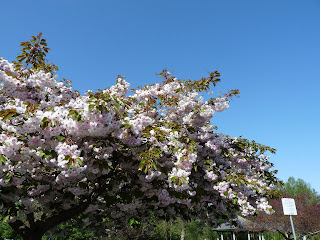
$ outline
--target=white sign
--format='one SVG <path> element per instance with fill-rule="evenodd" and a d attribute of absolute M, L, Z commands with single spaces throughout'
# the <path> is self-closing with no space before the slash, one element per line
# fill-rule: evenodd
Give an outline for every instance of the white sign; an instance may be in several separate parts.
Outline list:
<path fill-rule="evenodd" d="M 281 199 L 282 201 L 284 215 L 297 215 L 297 212 L 295 203 L 294 199 L 290 198 L 283 198 Z"/>

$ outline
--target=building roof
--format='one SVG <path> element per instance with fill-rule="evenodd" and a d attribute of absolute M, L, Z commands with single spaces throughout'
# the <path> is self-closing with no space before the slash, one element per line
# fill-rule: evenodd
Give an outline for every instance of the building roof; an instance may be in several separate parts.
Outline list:
<path fill-rule="evenodd" d="M 234 219 L 229 222 L 221 224 L 219 227 L 213 229 L 214 231 L 227 232 L 242 231 L 246 230 L 245 229 L 242 223 L 245 219 L 242 217 L 238 216 L 237 219 Z M 230 222 L 236 222 L 237 224 L 235 225 Z"/>

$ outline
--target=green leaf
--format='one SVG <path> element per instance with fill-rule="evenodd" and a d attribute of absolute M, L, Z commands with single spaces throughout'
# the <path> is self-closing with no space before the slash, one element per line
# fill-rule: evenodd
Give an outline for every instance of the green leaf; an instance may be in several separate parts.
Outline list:
<path fill-rule="evenodd" d="M 11 174 L 10 174 L 6 177 L 5 182 L 6 184 L 10 183 L 10 182 L 12 179 L 13 175 Z"/>
<path fill-rule="evenodd" d="M 133 225 L 134 223 L 134 219 L 130 219 L 129 222 L 130 225 Z"/>
<path fill-rule="evenodd" d="M 40 157 L 44 156 L 45 154 L 43 150 L 38 151 L 40 152 Z"/>
<path fill-rule="evenodd" d="M 77 114 L 77 111 L 75 110 L 70 110 L 68 116 L 71 116 Z"/>
<path fill-rule="evenodd" d="M 43 122 L 41 125 L 41 129 L 44 130 L 49 127 L 49 122 L 47 121 Z"/>
<path fill-rule="evenodd" d="M 187 181 L 187 180 L 183 175 L 181 178 L 183 183 L 186 183 Z"/>
<path fill-rule="evenodd" d="M 8 216 L 3 217 L 2 221 L 3 223 L 7 221 L 9 219 L 10 215 L 6 215 Z"/>
<path fill-rule="evenodd" d="M 131 228 L 135 227 L 132 225 L 135 225 L 140 224 L 138 220 L 132 218 L 132 219 L 129 220 L 130 229 Z"/>
<path fill-rule="evenodd" d="M 79 114 L 75 117 L 76 122 L 77 121 L 81 121 L 84 120 L 82 116 Z"/>
<path fill-rule="evenodd" d="M 80 158 L 75 159 L 78 161 L 79 165 L 82 165 L 82 159 Z"/>
<path fill-rule="evenodd" d="M 0 155 L 0 162 L 2 165 L 6 165 L 5 164 L 7 160 L 6 156 L 2 155 Z"/>
<path fill-rule="evenodd" d="M 4 121 L 16 114 L 16 109 L 7 109 L 0 112 L 0 117 L 2 117 L 3 121 Z"/>
<path fill-rule="evenodd" d="M 170 181 L 172 182 L 177 181 L 175 180 L 179 177 L 177 176 L 175 176 L 171 178 Z"/>
<path fill-rule="evenodd" d="M 60 135 L 57 137 L 59 141 L 63 141 L 66 137 L 65 137 L 61 135 Z"/>
<path fill-rule="evenodd" d="M 67 166 L 69 170 L 72 166 L 72 163 L 70 161 L 67 165 Z"/>

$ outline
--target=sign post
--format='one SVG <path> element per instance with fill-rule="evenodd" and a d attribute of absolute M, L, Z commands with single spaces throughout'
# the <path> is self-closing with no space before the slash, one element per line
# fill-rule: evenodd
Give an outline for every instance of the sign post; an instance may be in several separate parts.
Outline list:
<path fill-rule="evenodd" d="M 297 215 L 297 212 L 295 203 L 294 199 L 290 198 L 283 198 L 281 199 L 282 201 L 284 215 L 289 215 L 292 229 L 294 238 L 294 240 L 296 240 L 295 229 L 294 231 L 294 226 L 292 218 L 292 215 Z"/>

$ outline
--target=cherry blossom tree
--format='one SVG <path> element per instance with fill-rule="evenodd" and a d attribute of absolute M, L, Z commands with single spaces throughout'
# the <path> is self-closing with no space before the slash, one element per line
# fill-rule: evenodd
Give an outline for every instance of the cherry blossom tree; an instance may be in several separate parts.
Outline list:
<path fill-rule="evenodd" d="M 73 90 L 68 81 L 61 82 L 57 81 L 57 66 L 46 62 L 45 57 L 49 49 L 46 42 L 40 35 L 32 37 L 31 41 L 21 43 L 22 51 L 15 62 L 11 63 L 4 59 L 0 59 L 0 79 L 1 83 L 0 102 L 0 199 L 4 220 L 25 239 L 40 239 L 43 234 L 55 226 L 80 214 L 87 216 L 85 222 L 88 226 L 92 223 L 92 217 L 116 223 L 127 222 L 147 217 L 152 210 L 157 218 L 174 217 L 189 219 L 195 217 L 209 220 L 214 224 L 233 217 L 239 212 L 243 215 L 249 215 L 257 211 L 273 212 L 267 199 L 274 195 L 278 180 L 265 152 L 276 152 L 271 148 L 245 139 L 228 136 L 217 132 L 211 122 L 215 112 L 221 112 L 229 107 L 230 98 L 238 94 L 238 90 L 234 90 L 214 98 L 207 95 L 208 91 L 220 81 L 218 71 L 211 72 L 208 77 L 197 80 L 181 80 L 174 77 L 166 70 L 159 74 L 162 78 L 161 83 L 143 86 L 129 94 L 129 84 L 124 77 L 119 76 L 115 85 L 97 92 L 88 91 L 84 96 Z"/>

